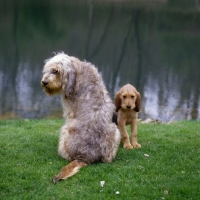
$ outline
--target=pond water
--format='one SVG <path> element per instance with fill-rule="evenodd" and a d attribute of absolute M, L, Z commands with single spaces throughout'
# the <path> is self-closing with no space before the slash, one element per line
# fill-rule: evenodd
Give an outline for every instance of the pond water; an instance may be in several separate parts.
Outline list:
<path fill-rule="evenodd" d="M 142 119 L 151 118 L 163 121 L 190 119 L 200 120 L 200 9 L 198 0 L 193 0 L 178 1 L 174 0 L 134 1 L 91 1 L 39 0 L 31 1 L 21 0 L 19 1 L 1 1 L 0 12 L 0 119 L 27 118 L 53 118 L 62 117 L 62 110 L 59 96 L 47 97 L 40 86 L 44 60 L 53 56 L 53 52 L 63 51 L 67 54 L 77 57 L 82 60 L 86 60 L 95 64 L 100 71 L 112 99 L 117 91 L 124 85 L 129 83 L 135 86 L 142 96 L 142 109 L 139 115 Z"/>

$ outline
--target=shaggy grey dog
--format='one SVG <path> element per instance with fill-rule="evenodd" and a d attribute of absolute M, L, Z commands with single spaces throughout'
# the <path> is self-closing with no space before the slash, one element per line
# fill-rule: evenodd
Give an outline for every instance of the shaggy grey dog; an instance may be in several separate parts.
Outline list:
<path fill-rule="evenodd" d="M 62 96 L 62 103 L 64 112 L 64 116 L 66 119 L 65 125 L 61 129 L 59 142 L 58 153 L 64 158 L 73 162 L 63 168 L 59 174 L 53 178 L 54 183 L 61 179 L 66 179 L 78 172 L 80 168 L 95 162 L 110 162 L 115 158 L 119 143 L 120 143 L 120 133 L 116 125 L 112 122 L 112 118 L 115 108 L 115 107 L 110 98 L 101 76 L 93 65 L 88 62 L 83 62 L 76 58 L 67 55 L 63 53 L 59 53 L 52 58 L 48 59 L 44 67 L 42 81 L 41 79 L 41 84 L 45 91 L 48 95 L 61 94 Z"/>

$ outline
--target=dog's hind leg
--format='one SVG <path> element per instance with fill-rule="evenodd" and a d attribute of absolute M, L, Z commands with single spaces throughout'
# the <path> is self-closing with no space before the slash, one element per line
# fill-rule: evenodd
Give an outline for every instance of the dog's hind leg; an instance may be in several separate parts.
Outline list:
<path fill-rule="evenodd" d="M 72 161 L 71 163 L 64 167 L 62 169 L 59 173 L 59 174 L 55 176 L 55 177 L 51 180 L 55 183 L 62 179 L 63 180 L 74 175 L 78 172 L 80 168 L 87 166 L 88 165 L 84 162 L 76 160 Z"/>

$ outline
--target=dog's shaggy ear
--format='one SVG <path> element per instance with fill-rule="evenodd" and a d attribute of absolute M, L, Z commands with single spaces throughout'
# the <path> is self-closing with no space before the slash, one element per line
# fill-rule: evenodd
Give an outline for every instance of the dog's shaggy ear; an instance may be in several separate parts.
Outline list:
<path fill-rule="evenodd" d="M 137 112 L 139 112 L 141 108 L 141 96 L 139 92 L 136 93 L 137 98 L 136 99 L 135 106 L 134 110 Z"/>
<path fill-rule="evenodd" d="M 68 97 L 72 95 L 74 91 L 75 82 L 76 78 L 75 70 L 71 68 L 69 68 L 64 72 L 63 79 L 63 90 L 65 93 L 65 97 Z"/>
<path fill-rule="evenodd" d="M 115 101 L 116 111 L 117 113 L 121 107 L 121 103 L 120 92 L 118 92 L 115 97 Z"/>

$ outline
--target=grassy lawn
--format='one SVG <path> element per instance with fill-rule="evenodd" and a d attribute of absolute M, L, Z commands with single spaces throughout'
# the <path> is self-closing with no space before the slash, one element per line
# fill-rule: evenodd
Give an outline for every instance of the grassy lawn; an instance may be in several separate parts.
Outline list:
<path fill-rule="evenodd" d="M 120 146 L 117 156 L 114 162 L 108 164 L 98 163 L 81 169 L 79 173 L 65 181 L 61 181 L 54 185 L 51 181 L 52 178 L 68 161 L 63 160 L 57 153 L 58 137 L 60 128 L 64 122 L 63 120 L 10 120 L 6 121 L 0 121 L 0 198 L 8 200 L 31 199 L 85 199 L 83 200 L 103 199 L 107 200 L 114 199 L 133 200 L 154 199 L 152 200 L 161 199 L 180 200 L 187 199 L 196 200 L 200 199 L 200 121 L 184 121 L 171 124 L 139 124 L 138 129 L 138 139 L 142 147 L 141 149 L 125 150 Z M 100 187 L 100 181 L 105 181 L 104 187 Z"/>

